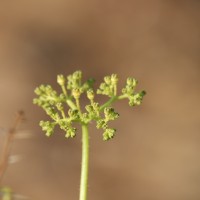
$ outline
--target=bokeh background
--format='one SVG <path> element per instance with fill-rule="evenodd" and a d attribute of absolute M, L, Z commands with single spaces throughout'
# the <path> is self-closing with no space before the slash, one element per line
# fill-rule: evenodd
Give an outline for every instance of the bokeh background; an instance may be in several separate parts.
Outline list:
<path fill-rule="evenodd" d="M 75 140 L 66 140 L 58 129 L 54 136 L 47 139 L 38 125 L 39 119 L 46 119 L 44 112 L 32 103 L 35 87 L 43 83 L 50 83 L 57 89 L 56 75 L 62 73 L 67 75 L 77 70 L 82 70 L 85 79 L 95 77 L 97 81 L 96 86 L 100 83 L 104 76 L 116 72 L 120 78 L 120 88 L 124 83 L 127 77 L 132 76 L 139 80 L 138 90 L 144 89 L 148 92 L 141 107 L 130 108 L 126 101 L 114 104 L 121 117 L 113 124 L 117 129 L 118 133 L 114 140 L 107 142 L 103 142 L 101 132 L 92 125 L 90 131 L 90 150 L 89 199 L 98 200 L 134 200 L 200 200 L 200 194 L 200 89 L 200 23 L 200 0 L 139 0 L 111 1 L 97 0 L 93 1 L 53 0 L 29 0 L 8 1 L 2 0 L 0 6 L 0 127 L 9 128 L 17 110 L 22 109 L 26 112 L 26 120 L 20 128 L 22 132 L 31 132 L 33 136 L 27 139 L 13 141 L 12 155 L 21 155 L 23 159 L 19 162 L 9 166 L 4 177 L 2 184 L 9 186 L 17 193 L 27 196 L 34 200 L 73 200 L 78 199 L 81 155 L 81 140 L 80 131 Z"/>

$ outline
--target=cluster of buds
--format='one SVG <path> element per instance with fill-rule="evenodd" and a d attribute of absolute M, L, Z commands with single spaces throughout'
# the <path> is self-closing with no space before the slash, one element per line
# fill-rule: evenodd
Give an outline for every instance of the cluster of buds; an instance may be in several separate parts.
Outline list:
<path fill-rule="evenodd" d="M 33 103 L 38 105 L 42 107 L 45 111 L 48 116 L 50 116 L 53 121 L 40 121 L 40 127 L 41 125 L 43 131 L 45 131 L 47 136 L 51 136 L 53 134 L 56 124 L 58 124 L 62 130 L 66 132 L 65 136 L 68 137 L 74 137 L 75 135 L 75 128 L 72 127 L 71 122 L 74 119 L 71 117 L 67 118 L 65 117 L 64 106 L 63 104 L 67 101 L 67 96 L 63 93 L 62 92 L 59 96 L 57 93 L 50 85 L 44 86 L 46 85 L 41 85 L 41 86 L 35 89 L 35 93 L 39 96 L 33 100 Z M 58 79 L 60 84 L 64 84 L 64 80 L 60 75 Z"/>
<path fill-rule="evenodd" d="M 138 81 L 136 79 L 132 78 L 128 77 L 130 78 L 127 78 L 126 84 L 125 88 L 122 89 L 122 95 L 123 93 L 122 97 L 125 97 L 129 99 L 129 105 L 131 106 L 140 105 L 142 102 L 143 98 L 146 93 L 145 91 L 140 91 L 142 92 L 135 93 L 135 89 L 138 83 Z"/>
<path fill-rule="evenodd" d="M 117 92 L 117 88 L 118 78 L 116 74 L 112 74 L 111 76 L 105 76 L 104 78 L 104 82 L 100 84 L 100 86 L 98 90 L 97 89 L 97 94 L 99 94 L 106 95 L 110 97 L 115 96 Z"/>
<path fill-rule="evenodd" d="M 38 105 L 42 107 L 43 108 L 52 106 L 59 102 L 60 100 L 59 96 L 58 96 L 56 91 L 54 90 L 53 89 L 50 85 L 42 85 L 38 87 L 35 90 L 36 95 L 38 95 L 38 98 L 35 98 L 33 101 L 33 103 Z"/>
<path fill-rule="evenodd" d="M 96 92 L 93 87 L 94 79 L 89 79 L 84 83 L 82 83 L 82 75 L 81 71 L 77 71 L 72 74 L 66 77 L 62 75 L 57 75 L 57 83 L 61 86 L 62 92 L 59 94 L 48 85 L 47 86 L 43 85 L 35 89 L 35 92 L 38 97 L 33 100 L 34 103 L 43 108 L 53 121 L 41 121 L 40 125 L 43 131 L 45 131 L 47 136 L 51 136 L 53 134 L 55 126 L 58 125 L 61 129 L 65 131 L 65 137 L 74 137 L 76 134 L 76 128 L 73 127 L 73 123 L 77 122 L 81 124 L 87 124 L 92 121 L 96 121 L 97 128 L 103 128 L 103 140 L 108 140 L 114 137 L 116 130 L 107 126 L 109 121 L 117 119 L 119 115 L 111 106 L 114 101 L 126 98 L 130 99 L 129 100 L 129 105 L 140 105 L 145 92 L 135 93 L 135 87 L 137 83 L 136 79 L 128 78 L 127 83 L 125 87 L 122 91 L 122 95 L 117 95 L 117 87 L 118 79 L 116 73 L 109 76 L 104 77 L 104 82 L 100 84 L 99 90 L 98 88 Z M 107 95 L 110 98 L 107 102 L 101 105 L 97 102 L 95 102 L 95 94 Z M 85 106 L 84 111 L 81 107 L 80 102 L 81 95 L 85 93 L 90 103 Z M 68 112 L 64 111 L 68 109 Z"/>
<path fill-rule="evenodd" d="M 108 107 L 104 108 L 104 118 L 102 118 L 98 120 L 97 119 L 97 124 L 96 126 L 98 129 L 101 128 L 104 130 L 103 136 L 103 140 L 107 141 L 108 140 L 114 137 L 116 130 L 117 129 L 112 128 L 108 128 L 108 123 L 109 121 L 117 119 L 119 116 L 120 115 L 116 112 L 115 111 L 112 107 Z"/>

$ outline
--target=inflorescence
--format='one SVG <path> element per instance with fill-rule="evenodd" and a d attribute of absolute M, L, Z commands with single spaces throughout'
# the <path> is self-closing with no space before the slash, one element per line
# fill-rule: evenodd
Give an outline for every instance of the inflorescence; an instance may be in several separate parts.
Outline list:
<path fill-rule="evenodd" d="M 116 119 L 120 116 L 111 106 L 114 101 L 123 99 L 127 98 L 129 101 L 129 105 L 132 106 L 140 105 L 145 94 L 145 91 L 135 93 L 135 88 L 138 82 L 133 78 L 128 78 L 125 86 L 122 90 L 122 92 L 119 96 L 117 93 L 117 88 L 118 78 L 116 74 L 109 76 L 104 77 L 104 82 L 100 84 L 100 88 L 95 91 L 93 87 L 94 79 L 90 79 L 83 83 L 82 82 L 82 71 L 77 71 L 72 74 L 66 77 L 62 75 L 57 75 L 57 82 L 61 87 L 62 93 L 58 94 L 50 85 L 42 85 L 36 88 L 35 92 L 38 97 L 33 99 L 33 103 L 36 104 L 44 109 L 47 115 L 49 115 L 52 120 L 50 121 L 40 121 L 40 125 L 43 131 L 45 131 L 47 136 L 51 136 L 53 134 L 55 126 L 58 125 L 61 129 L 65 131 L 65 137 L 69 138 L 69 137 L 73 138 L 76 134 L 76 129 L 73 125 L 74 121 L 83 124 L 87 124 L 92 121 L 96 121 L 96 128 L 103 128 L 103 140 L 107 141 L 115 136 L 116 129 L 108 127 L 108 122 Z M 100 94 L 108 96 L 109 100 L 105 103 L 101 105 L 95 101 L 95 94 Z M 85 93 L 90 103 L 86 105 L 83 111 L 80 104 L 80 98 L 83 93 Z M 64 111 L 68 108 L 68 112 Z"/>

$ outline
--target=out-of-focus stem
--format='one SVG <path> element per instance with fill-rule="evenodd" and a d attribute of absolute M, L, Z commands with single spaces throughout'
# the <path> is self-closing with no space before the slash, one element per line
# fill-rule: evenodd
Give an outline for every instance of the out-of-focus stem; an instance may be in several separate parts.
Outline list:
<path fill-rule="evenodd" d="M 10 153 L 11 146 L 14 136 L 14 135 L 16 132 L 16 130 L 21 122 L 24 118 L 24 114 L 23 111 L 19 111 L 17 116 L 12 127 L 10 129 L 6 134 L 6 138 L 4 143 L 3 146 L 2 153 L 2 157 L 0 157 L 0 185 L 3 178 L 4 174 L 8 164 L 8 161 Z"/>

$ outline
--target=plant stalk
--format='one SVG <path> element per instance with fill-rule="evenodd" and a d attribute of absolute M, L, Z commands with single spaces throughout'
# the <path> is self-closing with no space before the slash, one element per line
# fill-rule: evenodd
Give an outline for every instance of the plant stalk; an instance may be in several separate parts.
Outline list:
<path fill-rule="evenodd" d="M 89 156 L 89 137 L 88 128 L 88 124 L 82 124 L 82 156 L 81 171 L 80 188 L 80 195 L 79 200 L 87 200 L 87 196 L 88 182 L 88 178 Z"/>
<path fill-rule="evenodd" d="M 100 108 L 100 110 L 102 110 L 106 107 L 111 105 L 115 100 L 117 100 L 118 97 L 116 96 L 111 97 L 105 104 L 103 104 Z"/>

